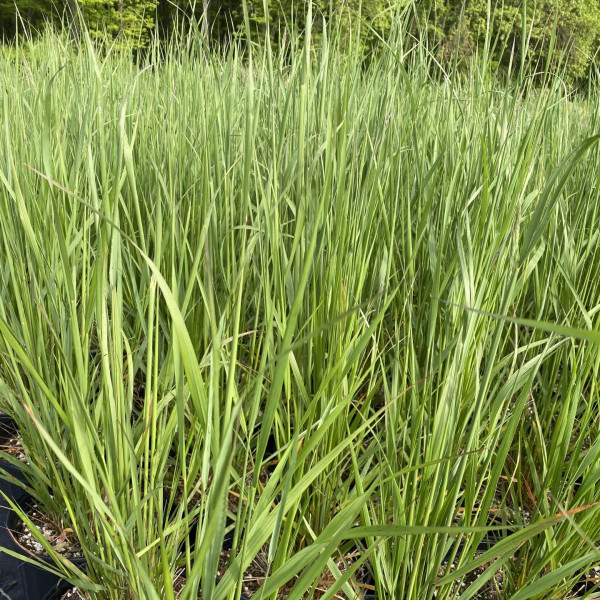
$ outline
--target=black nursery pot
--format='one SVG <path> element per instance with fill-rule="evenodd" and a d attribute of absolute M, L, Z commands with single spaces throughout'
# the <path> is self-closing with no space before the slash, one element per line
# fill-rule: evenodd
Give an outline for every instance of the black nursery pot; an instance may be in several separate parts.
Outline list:
<path fill-rule="evenodd" d="M 34 564 L 0 550 L 0 591 L 11 600 L 45 600 L 57 590 L 63 582 L 59 577 Z M 12 532 L 19 517 L 0 494 L 0 547 L 22 556 L 30 558 L 31 554 L 17 542 Z M 18 483 L 0 478 L 0 489 L 9 499 L 22 506 L 32 499 Z M 14 439 L 18 436 L 18 428 L 14 420 L 8 415 L 0 412 L 0 444 L 6 445 L 9 440 Z M 17 481 L 27 484 L 27 480 L 18 462 L 12 463 L 5 461 L 0 461 L 0 467 Z M 81 566 L 85 565 L 85 559 L 72 559 L 73 563 Z M 49 557 L 37 556 L 41 560 L 53 564 Z"/>
<path fill-rule="evenodd" d="M 47 595 L 43 597 L 43 600 L 60 600 L 67 591 L 73 587 L 73 585 L 63 581 L 58 584 L 54 589 L 50 591 Z"/>
<path fill-rule="evenodd" d="M 0 552 L 0 589 L 12 600 L 41 600 L 58 587 L 62 580 L 55 575 L 31 563 L 4 552 Z M 6 506 L 0 506 L 0 547 L 7 549 L 22 556 L 31 556 L 16 540 L 12 533 L 12 529 L 18 518 L 15 512 Z M 75 558 L 72 562 L 81 566 L 85 563 L 84 559 Z M 52 563 L 50 557 L 38 556 L 40 560 Z M 28 496 L 24 495 L 17 500 L 27 501 Z"/>
<path fill-rule="evenodd" d="M 42 600 L 59 587 L 62 581 L 59 577 L 27 561 L 0 551 L 0 589 L 12 600 Z M 5 506 L 0 506 L 0 546 L 27 558 L 32 555 L 17 542 L 12 532 L 18 519 L 17 514 L 11 509 Z M 31 498 L 23 493 L 17 500 L 18 504 L 23 504 Z M 83 566 L 86 561 L 82 558 L 75 558 L 71 561 L 78 566 Z M 53 564 L 49 557 L 37 556 L 42 561 Z"/>

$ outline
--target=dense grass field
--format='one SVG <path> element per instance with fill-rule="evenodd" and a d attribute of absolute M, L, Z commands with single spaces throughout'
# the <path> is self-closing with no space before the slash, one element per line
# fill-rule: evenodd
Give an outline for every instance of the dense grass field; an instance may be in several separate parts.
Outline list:
<path fill-rule="evenodd" d="M 31 490 L 48 513 L 76 532 L 88 561 L 85 574 L 57 557 L 56 568 L 96 599 L 238 599 L 260 566 L 266 579 L 254 598 L 361 598 L 365 592 L 402 600 L 596 597 L 600 588 L 591 569 L 600 563 L 600 344 L 600 156 L 594 135 L 600 132 L 600 93 L 570 95 L 559 76 L 505 79 L 486 69 L 485 59 L 450 76 L 399 27 L 381 54 L 363 62 L 354 36 L 325 35 L 313 46 L 309 34 L 278 49 L 263 45 L 206 55 L 197 40 L 186 38 L 136 64 L 128 56 L 94 48 L 88 41 L 75 53 L 67 37 L 51 35 L 0 54 L 0 404 L 20 425 Z M 234 544 L 226 558 L 220 556 L 225 536 Z"/>

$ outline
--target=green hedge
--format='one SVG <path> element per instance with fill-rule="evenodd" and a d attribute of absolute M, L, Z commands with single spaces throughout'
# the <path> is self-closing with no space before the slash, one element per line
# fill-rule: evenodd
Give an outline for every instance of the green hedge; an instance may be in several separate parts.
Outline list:
<path fill-rule="evenodd" d="M 407 14 L 414 24 L 413 31 L 416 38 L 427 37 L 429 47 L 436 59 L 446 66 L 464 63 L 489 47 L 490 65 L 506 69 L 521 69 L 525 64 L 530 72 L 561 67 L 570 82 L 586 81 L 599 46 L 600 16 L 600 0 L 506 0 L 500 3 L 483 0 L 313 0 L 313 17 L 315 21 L 315 40 L 319 39 L 319 25 L 325 20 L 334 21 L 349 32 L 359 13 L 364 17 L 362 31 L 364 51 L 368 51 L 389 34 L 395 13 Z M 137 48 L 146 46 L 156 25 L 163 36 L 168 35 L 174 21 L 184 16 L 202 17 L 205 3 L 201 0 L 114 0 L 108 3 L 97 0 L 71 0 L 59 5 L 51 0 L 20 0 L 17 17 L 14 0 L 0 0 L 0 30 L 6 40 L 22 29 L 36 29 L 47 19 L 65 22 L 65 6 L 78 5 L 87 24 L 97 37 L 108 35 L 111 41 Z M 286 27 L 305 28 L 308 0 L 247 0 L 247 12 L 252 33 L 257 41 L 269 31 L 275 41 L 280 41 Z M 208 0 L 209 23 L 214 45 L 232 33 L 245 36 L 244 0 Z"/>

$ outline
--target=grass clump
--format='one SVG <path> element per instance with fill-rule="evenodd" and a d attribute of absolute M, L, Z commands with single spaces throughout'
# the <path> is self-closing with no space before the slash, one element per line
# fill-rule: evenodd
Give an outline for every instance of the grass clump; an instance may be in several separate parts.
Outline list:
<path fill-rule="evenodd" d="M 89 40 L 75 53 L 66 37 L 48 36 L 21 58 L 0 61 L 3 126 L 0 160 L 0 395 L 2 406 L 20 424 L 31 492 L 50 513 L 59 514 L 83 543 L 87 572 L 57 560 L 56 567 L 94 598 L 239 598 L 245 572 L 259 558 L 266 574 L 258 598 L 309 598 L 328 572 L 326 597 L 360 597 L 366 588 L 354 577 L 368 565 L 378 596 L 412 599 L 492 597 L 531 598 L 569 597 L 587 571 L 600 562 L 598 403 L 599 211 L 598 96 L 568 96 L 557 78 L 542 91 L 527 79 L 501 82 L 477 67 L 453 78 L 439 72 L 424 43 L 401 51 L 404 31 L 400 22 L 386 50 L 364 65 L 348 40 L 326 31 L 315 51 L 308 31 L 291 52 L 268 45 L 206 56 L 199 40 L 150 54 L 142 66 L 115 52 L 97 52 Z M 226 536 L 233 546 L 225 566 L 220 557 Z M 483 566 L 478 579 L 462 579 Z"/>

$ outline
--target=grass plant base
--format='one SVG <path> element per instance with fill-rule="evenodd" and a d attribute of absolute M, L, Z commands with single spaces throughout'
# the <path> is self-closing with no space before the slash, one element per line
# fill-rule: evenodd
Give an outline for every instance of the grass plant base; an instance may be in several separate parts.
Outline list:
<path fill-rule="evenodd" d="M 26 515 L 51 545 L 56 552 L 68 559 L 82 559 L 83 555 L 81 544 L 70 528 L 65 528 L 59 519 L 49 516 L 40 510 L 39 505 L 31 498 L 24 498 L 19 502 Z M 25 523 L 20 518 L 15 518 L 14 522 L 9 523 L 15 541 L 27 551 L 42 556 L 46 556 L 45 549 Z"/>

